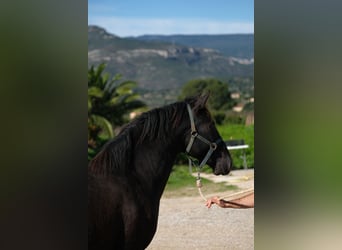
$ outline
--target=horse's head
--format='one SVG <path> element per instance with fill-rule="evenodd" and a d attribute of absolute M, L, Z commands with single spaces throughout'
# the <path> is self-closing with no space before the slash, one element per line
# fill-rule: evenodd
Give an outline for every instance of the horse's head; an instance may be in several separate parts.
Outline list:
<path fill-rule="evenodd" d="M 212 168 L 215 175 L 227 175 L 231 169 L 232 161 L 230 154 L 225 144 L 217 130 L 214 122 L 206 106 L 209 94 L 192 98 L 186 100 L 189 117 L 189 122 L 191 130 L 186 133 L 185 140 L 186 150 L 189 155 L 198 159 L 201 165 L 208 164 Z"/>

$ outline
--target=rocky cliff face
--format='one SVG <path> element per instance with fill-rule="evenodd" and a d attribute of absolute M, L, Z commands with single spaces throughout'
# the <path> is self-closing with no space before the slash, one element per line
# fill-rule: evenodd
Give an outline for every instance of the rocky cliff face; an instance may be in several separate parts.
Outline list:
<path fill-rule="evenodd" d="M 100 27 L 92 26 L 88 26 L 88 65 L 97 65 L 100 63 L 105 62 L 107 66 L 106 70 L 113 74 L 121 73 L 125 79 L 129 79 L 138 82 L 140 88 L 158 90 L 179 88 L 188 81 L 196 78 L 211 77 L 223 80 L 232 77 L 245 77 L 253 75 L 254 65 L 253 59 L 249 60 L 226 56 L 213 49 L 207 48 L 194 48 L 165 42 L 153 41 L 142 41 L 135 39 L 127 38 L 123 38 L 110 34 Z"/>

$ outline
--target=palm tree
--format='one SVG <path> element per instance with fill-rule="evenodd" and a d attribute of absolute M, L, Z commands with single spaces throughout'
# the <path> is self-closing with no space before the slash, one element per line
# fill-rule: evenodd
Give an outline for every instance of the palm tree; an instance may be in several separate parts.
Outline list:
<path fill-rule="evenodd" d="M 114 137 L 113 129 L 118 126 L 120 126 L 127 122 L 126 114 L 134 110 L 146 107 L 146 105 L 139 99 L 140 95 L 133 90 L 137 86 L 136 82 L 130 81 L 124 81 L 120 82 L 121 75 L 116 75 L 111 79 L 109 79 L 109 74 L 104 72 L 105 64 L 100 64 L 97 68 L 91 67 L 88 71 L 88 160 L 95 156 L 105 142 Z"/>

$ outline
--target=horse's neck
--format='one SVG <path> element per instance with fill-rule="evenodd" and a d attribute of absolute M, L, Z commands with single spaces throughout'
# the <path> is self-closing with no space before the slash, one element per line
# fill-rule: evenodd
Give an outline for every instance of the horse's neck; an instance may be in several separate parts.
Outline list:
<path fill-rule="evenodd" d="M 150 194 L 150 196 L 158 200 L 159 201 L 164 189 L 170 174 L 177 155 L 181 152 L 181 146 L 171 142 L 167 143 L 161 143 L 155 144 L 155 142 L 151 142 L 147 145 L 137 147 L 137 151 L 135 153 L 135 160 L 136 172 L 139 180 L 143 185 L 144 190 Z M 153 152 L 150 150 L 153 149 Z"/>

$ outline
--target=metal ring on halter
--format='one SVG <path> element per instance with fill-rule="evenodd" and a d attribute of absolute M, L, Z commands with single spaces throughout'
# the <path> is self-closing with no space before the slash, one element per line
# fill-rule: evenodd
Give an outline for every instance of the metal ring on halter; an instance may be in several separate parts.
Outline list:
<path fill-rule="evenodd" d="M 193 137 L 197 137 L 198 136 L 198 132 L 196 131 L 191 131 L 191 136 Z"/>
<path fill-rule="evenodd" d="M 216 150 L 217 146 L 217 144 L 215 143 L 211 143 L 210 146 L 213 150 Z"/>

